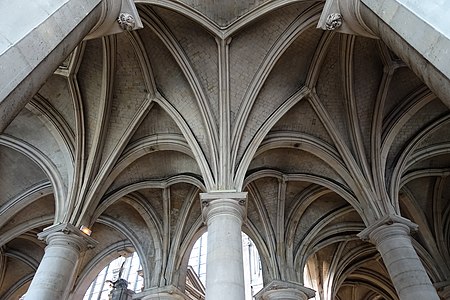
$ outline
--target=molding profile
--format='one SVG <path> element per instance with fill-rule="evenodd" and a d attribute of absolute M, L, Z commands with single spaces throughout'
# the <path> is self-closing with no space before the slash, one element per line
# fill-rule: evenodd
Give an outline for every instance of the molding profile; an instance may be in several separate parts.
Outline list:
<path fill-rule="evenodd" d="M 200 193 L 200 198 L 202 210 L 202 215 L 204 223 L 207 224 L 208 219 L 217 214 L 225 213 L 230 214 L 234 214 L 244 222 L 246 221 L 247 203 L 247 192 L 237 192 L 233 190 L 225 190 L 221 191 L 213 191 L 206 193 Z"/>
<path fill-rule="evenodd" d="M 94 39 L 100 37 L 113 34 L 122 33 L 120 32 L 135 30 L 143 28 L 143 24 L 137 11 L 137 9 L 133 0 L 102 0 L 102 13 L 100 19 L 90 32 L 85 38 L 84 40 Z"/>
<path fill-rule="evenodd" d="M 403 217 L 396 215 L 386 215 L 369 226 L 358 234 L 356 235 L 364 241 L 369 241 L 373 240 L 373 233 L 383 226 L 387 226 L 391 225 L 398 224 L 402 226 L 405 226 L 405 230 L 409 231 L 408 233 L 410 234 L 418 231 L 418 225 Z"/>
<path fill-rule="evenodd" d="M 82 250 L 94 248 L 98 243 L 95 239 L 87 235 L 73 225 L 69 223 L 62 223 L 53 225 L 44 229 L 41 233 L 38 233 L 38 240 L 45 240 L 48 244 L 52 238 L 56 235 L 62 236 L 61 234 L 67 235 L 68 239 L 69 237 L 79 246 L 80 250 Z"/>
<path fill-rule="evenodd" d="M 255 299 L 258 300 L 286 299 L 297 299 L 306 300 L 314 297 L 316 292 L 315 291 L 300 284 L 292 282 L 276 280 L 273 280 L 265 287 L 255 295 Z"/>
<path fill-rule="evenodd" d="M 331 30 L 342 33 L 379 39 L 365 23 L 360 13 L 360 0 L 327 0 L 322 11 L 317 27 L 326 30 Z"/>
<path fill-rule="evenodd" d="M 167 286 L 156 288 L 152 288 L 133 295 L 133 299 L 148 300 L 179 300 L 188 299 L 186 296 L 180 289 L 173 285 L 169 285 Z"/>

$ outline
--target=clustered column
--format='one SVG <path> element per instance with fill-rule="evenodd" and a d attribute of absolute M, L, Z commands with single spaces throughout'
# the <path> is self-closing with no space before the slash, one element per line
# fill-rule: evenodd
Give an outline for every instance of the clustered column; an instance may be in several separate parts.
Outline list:
<path fill-rule="evenodd" d="M 74 282 L 75 278 L 78 261 L 81 253 L 89 247 L 93 247 L 96 243 L 93 239 L 86 235 L 70 224 L 61 224 L 43 231 L 37 236 L 41 239 L 45 239 L 48 245 L 45 249 L 45 253 L 28 290 L 24 299 L 37 300 L 54 300 L 67 299 Z"/>
<path fill-rule="evenodd" d="M 439 300 L 436 290 L 432 284 L 412 244 L 411 238 L 410 234 L 411 230 L 417 230 L 417 225 L 402 217 L 391 215 L 380 220 L 360 233 L 359 235 L 363 240 L 368 240 L 374 244 L 380 253 L 399 297 L 402 300 L 416 299 Z"/>
<path fill-rule="evenodd" d="M 239 192 L 211 192 L 200 194 L 201 201 L 203 209 L 203 216 L 208 229 L 206 276 L 206 299 L 212 300 L 219 299 L 245 300 L 245 295 L 241 229 L 246 213 L 246 199 L 247 193 Z"/>

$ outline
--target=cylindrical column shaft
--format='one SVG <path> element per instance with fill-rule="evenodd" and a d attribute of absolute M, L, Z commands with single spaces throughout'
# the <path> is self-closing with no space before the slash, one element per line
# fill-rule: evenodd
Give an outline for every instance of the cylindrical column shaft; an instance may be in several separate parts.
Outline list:
<path fill-rule="evenodd" d="M 371 242 L 375 244 L 382 257 L 398 295 L 401 300 L 418 299 L 439 300 L 436 290 L 433 285 L 412 244 L 410 233 L 410 226 L 402 222 L 394 222 L 382 223 L 367 229 L 367 234 Z"/>
<path fill-rule="evenodd" d="M 217 198 L 210 198 L 210 201 L 204 202 L 205 194 L 202 194 L 205 220 L 208 228 L 207 257 L 206 274 L 206 299 L 211 300 L 222 299 L 245 300 L 245 294 L 242 245 L 242 234 L 241 229 L 245 212 L 245 199 L 241 198 L 244 193 L 236 193 L 240 197 L 228 197 L 224 194 L 220 195 L 213 195 Z M 211 195 L 216 193 L 210 193 L 205 195 Z"/>
<path fill-rule="evenodd" d="M 45 253 L 28 290 L 25 299 L 36 300 L 54 300 L 67 299 L 68 294 L 73 284 L 78 261 L 81 251 L 84 247 L 82 238 L 73 234 L 67 234 L 60 232 L 51 233 L 47 238 L 48 245 L 45 249 Z"/>

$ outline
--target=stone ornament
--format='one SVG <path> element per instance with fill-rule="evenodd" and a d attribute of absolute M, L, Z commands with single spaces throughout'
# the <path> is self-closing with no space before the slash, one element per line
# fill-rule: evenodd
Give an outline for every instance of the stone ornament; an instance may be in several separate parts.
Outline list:
<path fill-rule="evenodd" d="M 325 25 L 327 31 L 328 30 L 334 30 L 338 28 L 342 25 L 343 19 L 342 20 L 342 15 L 338 13 L 332 13 L 327 17 Z"/>
<path fill-rule="evenodd" d="M 130 31 L 134 29 L 136 25 L 135 19 L 134 18 L 131 14 L 125 13 L 120 13 L 118 20 L 117 20 L 120 26 L 123 30 Z"/>

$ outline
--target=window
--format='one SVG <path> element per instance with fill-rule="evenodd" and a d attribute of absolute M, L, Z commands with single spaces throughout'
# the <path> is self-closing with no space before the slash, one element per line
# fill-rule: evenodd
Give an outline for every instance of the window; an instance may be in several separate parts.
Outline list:
<path fill-rule="evenodd" d="M 143 283 L 143 278 L 140 274 L 141 267 L 139 257 L 135 251 L 133 254 L 127 257 L 120 257 L 114 260 L 101 271 L 92 283 L 85 294 L 83 300 L 109 300 L 109 294 L 112 290 L 111 283 L 119 279 L 119 274 L 122 268 L 121 278 L 128 281 L 128 289 L 138 292 L 142 291 Z"/>

